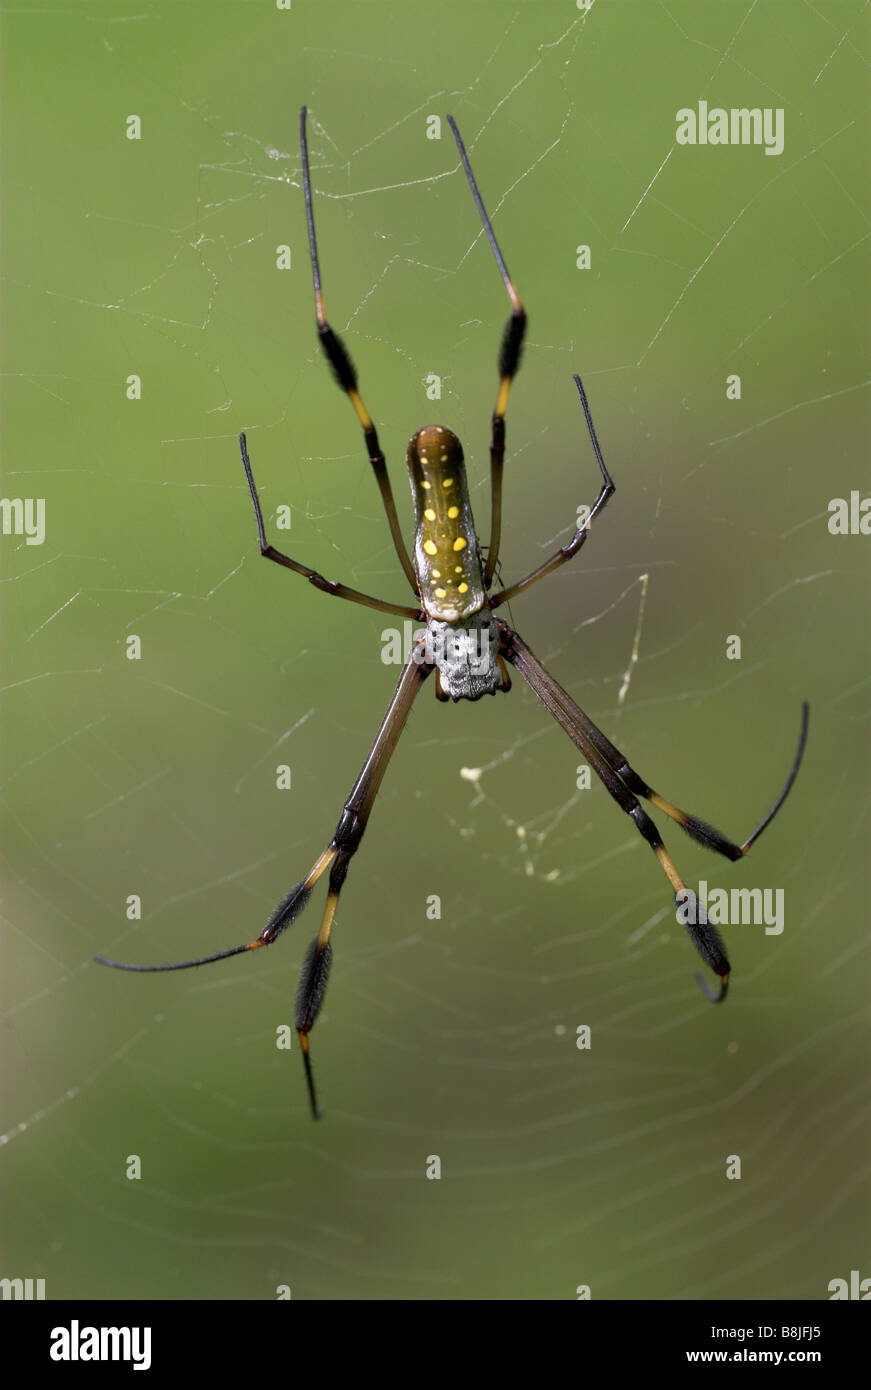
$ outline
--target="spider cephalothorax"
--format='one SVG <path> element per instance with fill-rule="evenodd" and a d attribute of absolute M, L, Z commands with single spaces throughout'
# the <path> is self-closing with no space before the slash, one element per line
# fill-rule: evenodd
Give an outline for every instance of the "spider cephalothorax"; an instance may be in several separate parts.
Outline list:
<path fill-rule="evenodd" d="M 318 1113 L 307 1038 L 321 1008 L 331 961 L 331 935 L 340 894 L 353 856 L 359 847 L 383 777 L 420 687 L 434 671 L 437 694 L 444 700 L 472 700 L 510 688 L 506 662 L 518 670 L 652 849 L 682 908 L 687 892 L 655 825 L 638 800 L 645 799 L 703 845 L 734 861 L 744 856 L 781 807 L 798 773 L 806 740 L 809 707 L 804 704 L 798 748 L 788 778 L 772 808 L 746 840 L 738 845 L 702 819 L 685 813 L 655 792 L 547 671 L 524 642 L 492 611 L 569 561 L 585 543 L 591 525 L 613 494 L 615 486 L 605 465 L 580 376 L 573 377 L 602 481 L 596 503 L 565 546 L 515 584 L 493 593 L 500 539 L 506 408 L 512 381 L 519 365 L 527 318 L 502 256 L 455 122 L 448 116 L 470 189 L 512 306 L 498 358 L 499 386 L 490 427 L 491 523 L 486 565 L 483 561 L 472 517 L 461 442 L 444 426 L 430 425 L 411 437 L 407 458 L 415 515 L 413 562 L 405 546 L 376 429 L 359 393 L 356 371 L 347 350 L 325 317 L 313 213 L 306 130 L 306 108 L 300 114 L 302 171 L 319 340 L 339 386 L 345 391 L 359 420 L 399 561 L 416 599 L 414 607 L 383 600 L 330 580 L 275 548 L 267 539 L 244 433 L 240 437 L 241 454 L 255 513 L 261 555 L 303 576 L 319 590 L 381 611 L 425 622 L 402 671 L 390 704 L 331 839 L 306 876 L 278 904 L 258 937 L 240 945 L 192 960 L 158 965 L 139 965 L 97 958 L 101 963 L 141 972 L 185 969 L 269 945 L 301 914 L 322 874 L 328 873 L 328 893 L 320 928 L 307 953 L 296 1000 L 296 1020 L 313 1114 Z M 683 918 L 691 941 L 720 982 L 717 994 L 703 986 L 714 1003 L 725 999 L 730 969 L 723 942 L 710 923 Z"/>

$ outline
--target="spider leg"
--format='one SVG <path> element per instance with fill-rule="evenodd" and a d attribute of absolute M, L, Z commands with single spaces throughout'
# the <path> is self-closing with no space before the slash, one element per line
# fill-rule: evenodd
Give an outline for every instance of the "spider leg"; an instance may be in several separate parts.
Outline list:
<path fill-rule="evenodd" d="M 585 542 L 594 518 L 605 506 L 616 489 L 604 461 L 584 388 L 580 376 L 575 374 L 573 378 L 584 414 L 590 438 L 603 481 L 598 497 L 585 523 L 577 529 L 571 540 L 540 566 L 516 583 L 493 595 L 489 602 L 491 609 L 503 604 L 556 570 L 573 557 Z"/>
<path fill-rule="evenodd" d="M 255 513 L 261 555 L 305 577 L 313 586 L 326 593 L 381 611 L 417 619 L 421 610 L 405 605 L 394 604 L 363 593 L 339 582 L 327 580 L 316 571 L 294 560 L 274 547 L 267 540 L 260 502 L 247 450 L 246 436 L 243 432 L 239 438 L 242 460 Z"/>
<path fill-rule="evenodd" d="M 330 939 L 340 895 L 352 857 L 358 849 L 385 772 L 406 723 L 416 695 L 433 668 L 423 662 L 423 641 L 415 646 L 401 674 L 387 710 L 366 759 L 343 808 L 342 814 L 331 839 L 308 873 L 276 906 L 259 936 L 253 940 L 213 954 L 189 960 L 156 965 L 127 963 L 96 956 L 96 962 L 115 968 L 140 972 L 179 970 L 206 964 L 271 944 L 303 911 L 319 878 L 329 869 L 328 894 L 319 930 L 307 952 L 296 997 L 295 1024 L 299 1036 L 313 1116 L 319 1118 L 307 1037 L 318 1015 L 324 997 L 332 955 Z"/>
<path fill-rule="evenodd" d="M 300 1039 L 313 1117 L 318 1118 L 321 1112 L 318 1107 L 310 1059 L 308 1036 L 320 1011 L 332 959 L 331 934 L 341 891 L 353 856 L 357 851 L 384 774 L 406 723 L 415 697 L 433 667 L 421 663 L 423 644 L 418 643 L 405 666 L 387 711 L 362 769 L 343 808 L 343 812 L 326 853 L 332 853 L 327 900 L 318 933 L 310 945 L 303 967 L 297 992 L 295 1025 Z"/>
<path fill-rule="evenodd" d="M 787 779 L 772 806 L 747 839 L 740 844 L 734 842 L 704 820 L 680 809 L 653 790 L 633 769 L 626 758 L 578 707 L 574 707 L 580 724 L 589 740 L 593 743 L 630 791 L 646 799 L 684 829 L 690 837 L 734 862 L 746 855 L 783 804 L 797 776 L 805 751 L 809 721 L 809 705 L 806 700 L 802 705 L 801 723 L 797 748 Z"/>
<path fill-rule="evenodd" d="M 508 271 L 476 182 L 465 147 L 453 117 L 448 114 L 447 119 L 454 136 L 471 192 L 512 306 L 512 313 L 505 326 L 498 363 L 500 384 L 491 423 L 490 459 L 491 463 L 491 530 L 484 579 L 485 589 L 491 585 L 498 560 L 501 532 L 502 494 L 505 441 L 505 413 L 512 381 L 519 367 L 527 320 L 526 315 Z"/>
<path fill-rule="evenodd" d="M 798 750 L 785 785 L 770 811 L 742 845 L 737 845 L 707 823 L 680 810 L 657 795 L 633 770 L 624 757 L 544 668 L 521 638 L 500 622 L 506 658 L 519 670 L 540 700 L 584 755 L 613 798 L 630 817 L 654 853 L 674 892 L 678 907 L 686 901 L 686 889 L 654 823 L 641 806 L 636 796 L 643 796 L 677 822 L 694 838 L 732 860 L 743 857 L 781 807 L 797 775 L 805 747 L 808 719 L 808 705 L 803 705 L 802 724 Z M 705 920 L 685 924 L 688 934 L 705 963 L 721 978 L 719 993 L 713 994 L 702 979 L 697 976 L 712 1002 L 721 1002 L 726 997 L 730 967 L 723 942 L 714 927 Z"/>
<path fill-rule="evenodd" d="M 368 455 L 381 495 L 384 508 L 396 552 L 412 590 L 417 594 L 417 579 L 402 536 L 393 495 L 376 429 L 359 393 L 356 368 L 343 342 L 327 321 L 325 314 L 314 220 L 306 126 L 307 109 L 304 105 L 300 112 L 300 142 L 307 227 L 316 306 L 317 329 L 321 345 L 337 383 L 348 396 L 362 428 Z"/>

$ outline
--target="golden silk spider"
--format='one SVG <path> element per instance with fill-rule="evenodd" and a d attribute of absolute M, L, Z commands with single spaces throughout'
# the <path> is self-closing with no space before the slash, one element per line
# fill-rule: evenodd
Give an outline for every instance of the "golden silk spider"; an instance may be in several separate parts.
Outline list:
<path fill-rule="evenodd" d="M 359 847 L 381 782 L 421 685 L 434 673 L 437 696 L 443 700 L 471 700 L 510 689 L 509 666 L 517 669 L 651 847 L 680 905 L 688 894 L 656 827 L 637 799 L 647 800 L 705 846 L 734 861 L 745 855 L 780 809 L 797 776 L 806 743 L 809 705 L 803 704 L 798 747 L 787 780 L 772 807 L 743 844 L 735 843 L 704 821 L 677 808 L 654 791 L 539 662 L 525 642 L 494 611 L 572 559 L 585 543 L 592 523 L 616 490 L 604 461 L 581 378 L 573 378 L 602 481 L 595 505 L 566 545 L 515 584 L 493 591 L 500 544 L 506 407 L 512 382 L 519 366 L 527 319 L 500 249 L 455 121 L 448 117 L 468 184 L 512 307 L 498 357 L 499 382 L 490 443 L 491 531 L 485 562 L 475 530 L 460 440 L 441 424 L 423 427 L 408 442 L 407 462 L 415 519 L 413 556 L 406 550 L 376 429 L 359 393 L 357 373 L 345 346 L 325 316 L 314 222 L 305 111 L 300 112 L 302 174 L 319 341 L 337 382 L 349 398 L 359 421 L 398 557 L 416 599 L 415 605 L 394 604 L 332 581 L 278 550 L 268 541 L 244 433 L 240 437 L 241 456 L 254 509 L 261 555 L 299 574 L 323 592 L 426 624 L 402 670 L 386 713 L 329 842 L 305 877 L 282 899 L 255 940 L 194 959 L 157 965 L 136 964 L 95 957 L 102 964 L 129 971 L 156 972 L 196 967 L 271 944 L 300 915 L 320 877 L 329 871 L 327 899 L 320 927 L 306 955 L 297 995 L 295 1024 L 300 1040 L 312 1113 L 319 1117 L 308 1038 L 323 1001 L 331 960 L 331 933 L 341 892 L 352 857 Z M 722 940 L 713 925 L 702 920 L 685 924 L 692 943 L 720 982 L 716 993 L 701 980 L 708 997 L 719 1004 L 726 996 L 730 967 Z"/>

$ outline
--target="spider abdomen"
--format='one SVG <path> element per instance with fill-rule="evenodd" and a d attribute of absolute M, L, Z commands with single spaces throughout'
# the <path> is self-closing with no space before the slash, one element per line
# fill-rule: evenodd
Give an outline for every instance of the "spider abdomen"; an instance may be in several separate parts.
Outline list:
<path fill-rule="evenodd" d="M 414 435 L 408 445 L 407 462 L 415 516 L 414 568 L 418 580 L 421 604 L 428 616 L 452 625 L 478 612 L 485 604 L 486 597 L 480 553 L 469 496 L 462 447 L 456 435 L 445 427 L 436 425 L 423 428 Z"/>

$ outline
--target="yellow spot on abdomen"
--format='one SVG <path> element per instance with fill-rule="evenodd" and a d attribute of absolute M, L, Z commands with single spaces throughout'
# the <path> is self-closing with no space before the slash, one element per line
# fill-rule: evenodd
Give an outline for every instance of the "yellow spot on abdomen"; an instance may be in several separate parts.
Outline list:
<path fill-rule="evenodd" d="M 459 514 L 459 508 L 456 506 L 451 506 L 448 510 L 448 517 L 451 519 L 455 519 Z"/>
<path fill-rule="evenodd" d="M 468 584 L 462 582 L 458 587 L 458 593 L 463 594 L 467 592 L 469 588 Z"/>
<path fill-rule="evenodd" d="M 423 545 L 423 548 L 428 555 L 433 556 L 437 555 L 437 545 L 431 540 L 426 540 Z"/>
<path fill-rule="evenodd" d="M 462 537 L 458 537 L 453 544 L 453 550 L 459 552 L 466 548 L 468 542 Z"/>
<path fill-rule="evenodd" d="M 431 521 L 435 521 L 436 517 L 435 511 L 431 508 L 426 508 L 424 511 L 424 515 L 427 520 Z"/>
<path fill-rule="evenodd" d="M 444 587 L 439 587 L 435 589 L 435 593 L 436 597 L 440 599 L 444 599 L 447 595 L 447 591 Z"/>

